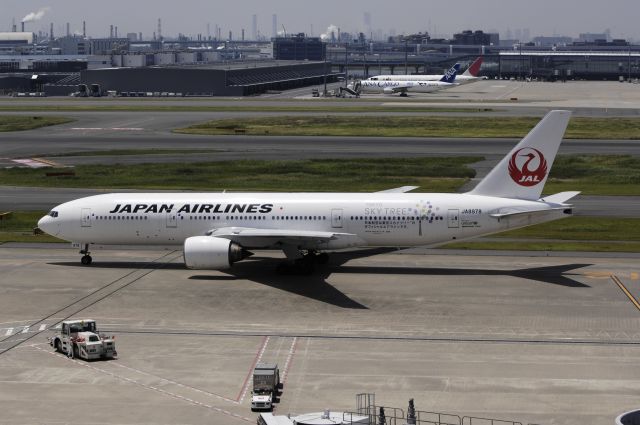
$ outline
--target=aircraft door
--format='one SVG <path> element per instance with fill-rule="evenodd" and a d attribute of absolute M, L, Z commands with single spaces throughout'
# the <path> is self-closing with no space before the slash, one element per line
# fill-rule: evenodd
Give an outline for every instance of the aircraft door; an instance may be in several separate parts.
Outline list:
<path fill-rule="evenodd" d="M 457 209 L 449 209 L 448 212 L 448 227 L 451 228 L 459 228 L 459 210 Z"/>
<path fill-rule="evenodd" d="M 331 216 L 332 227 L 335 228 L 342 228 L 343 226 L 342 222 L 343 218 L 343 210 L 341 209 L 332 209 Z"/>
<path fill-rule="evenodd" d="M 89 208 L 82 208 L 81 211 L 81 227 L 90 227 L 92 226 L 91 217 L 91 209 Z"/>
<path fill-rule="evenodd" d="M 169 228 L 176 228 L 177 226 L 177 214 L 174 212 L 170 212 L 166 214 L 166 227 Z"/>

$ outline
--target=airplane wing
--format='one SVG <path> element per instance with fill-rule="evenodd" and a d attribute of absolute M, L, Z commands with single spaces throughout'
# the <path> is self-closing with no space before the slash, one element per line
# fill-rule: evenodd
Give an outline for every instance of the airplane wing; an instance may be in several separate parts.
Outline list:
<path fill-rule="evenodd" d="M 388 87 L 384 89 L 384 92 L 388 94 L 395 93 L 405 93 L 415 85 L 411 84 L 404 83 L 404 84 L 397 85 L 392 87 Z"/>
<path fill-rule="evenodd" d="M 272 229 L 264 229 L 240 227 L 228 227 L 210 230 L 206 235 L 228 239 L 250 248 L 255 248 L 270 247 L 282 245 L 288 245 L 312 247 L 329 244 L 333 241 L 340 241 L 341 245 L 345 244 L 353 246 L 363 244 L 356 234 L 337 232 L 318 231 L 306 230 Z"/>
<path fill-rule="evenodd" d="M 401 186 L 403 187 L 399 187 L 380 191 L 374 192 L 375 193 L 405 193 L 413 190 L 419 188 L 419 186 Z"/>

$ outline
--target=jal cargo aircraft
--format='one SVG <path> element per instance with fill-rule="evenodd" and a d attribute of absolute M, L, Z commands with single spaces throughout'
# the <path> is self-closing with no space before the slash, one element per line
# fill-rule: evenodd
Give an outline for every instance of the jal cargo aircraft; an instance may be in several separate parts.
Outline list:
<path fill-rule="evenodd" d="M 326 262 L 328 251 L 352 247 L 376 246 L 399 247 L 430 245 L 480 236 L 566 217 L 572 213 L 571 205 L 565 203 L 580 192 L 565 192 L 543 197 L 541 195 L 570 117 L 569 111 L 551 111 L 501 161 L 472 191 L 463 194 L 447 193 L 405 193 L 416 187 L 410 186 L 373 193 L 116 193 L 86 197 L 59 205 L 39 221 L 38 226 L 50 235 L 80 244 L 83 264 L 90 264 L 89 248 L 93 244 L 129 244 L 133 245 L 166 244 L 183 245 L 185 266 L 194 269 L 225 269 L 251 255 L 249 249 L 281 249 L 289 260 L 282 265 L 281 271 L 310 272 L 316 262 Z"/>
<path fill-rule="evenodd" d="M 430 75 L 381 75 L 370 77 L 367 81 L 386 81 L 390 80 L 401 81 L 439 81 L 443 76 L 439 74 L 432 74 Z M 475 81 L 481 78 L 478 75 L 479 70 L 483 62 L 483 57 L 481 56 L 475 60 L 463 74 L 457 76 L 455 80 L 456 83 L 465 84 Z"/>
<path fill-rule="evenodd" d="M 392 94 L 399 93 L 404 96 L 410 91 L 421 93 L 427 93 L 457 86 L 455 82 L 460 65 L 457 63 L 436 81 L 392 80 L 383 80 L 379 81 L 373 80 L 362 80 L 353 87 L 349 87 L 359 93 L 379 93 Z"/>

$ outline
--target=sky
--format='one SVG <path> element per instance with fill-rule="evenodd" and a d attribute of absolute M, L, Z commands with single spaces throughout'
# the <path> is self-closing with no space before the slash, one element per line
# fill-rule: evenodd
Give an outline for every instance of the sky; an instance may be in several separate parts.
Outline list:
<path fill-rule="evenodd" d="M 310 1 L 306 0 L 239 0 L 235 1 L 201 0 L 107 0 L 0 0 L 0 31 L 9 31 L 14 17 L 18 24 L 26 15 L 44 9 L 43 17 L 37 21 L 27 23 L 26 31 L 48 31 L 50 22 L 54 22 L 54 33 L 64 33 L 68 21 L 72 32 L 81 32 L 83 19 L 87 21 L 87 34 L 93 37 L 108 36 L 110 24 L 118 26 L 119 36 L 130 32 L 142 32 L 145 38 L 150 37 L 157 26 L 157 19 L 162 18 L 162 36 L 207 34 L 207 23 L 213 36 L 217 24 L 225 38 L 231 29 L 237 39 L 243 27 L 248 39 L 252 31 L 252 15 L 257 14 L 258 32 L 270 38 L 272 32 L 272 15 L 277 13 L 279 31 L 283 25 L 288 33 L 304 32 L 316 36 L 326 32 L 330 24 L 349 32 L 369 32 L 364 20 L 364 12 L 370 12 L 372 31 L 380 30 L 384 33 L 408 34 L 421 31 L 449 37 L 455 32 L 467 29 L 499 32 L 504 39 L 508 28 L 513 32 L 528 28 L 531 37 L 539 35 L 566 35 L 574 37 L 583 32 L 603 32 L 610 28 L 612 37 L 640 40 L 640 26 L 636 23 L 640 12 L 640 1 L 634 0 L 525 0 L 451 0 L 447 1 L 411 0 L 339 0 Z"/>

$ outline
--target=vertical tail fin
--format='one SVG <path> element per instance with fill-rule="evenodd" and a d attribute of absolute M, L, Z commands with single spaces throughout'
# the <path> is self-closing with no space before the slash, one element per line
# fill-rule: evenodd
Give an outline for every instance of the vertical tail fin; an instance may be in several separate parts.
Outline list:
<path fill-rule="evenodd" d="M 455 81 L 456 76 L 459 71 L 460 67 L 460 65 L 461 64 L 457 63 L 447 71 L 439 81 L 442 82 L 450 83 L 454 83 Z"/>
<path fill-rule="evenodd" d="M 566 129 L 571 113 L 570 111 L 555 110 L 549 112 L 500 162 L 469 194 L 531 200 L 539 199 Z"/>
<path fill-rule="evenodd" d="M 476 59 L 462 75 L 467 76 L 477 77 L 480 69 L 483 62 L 483 57 L 481 56 Z"/>

